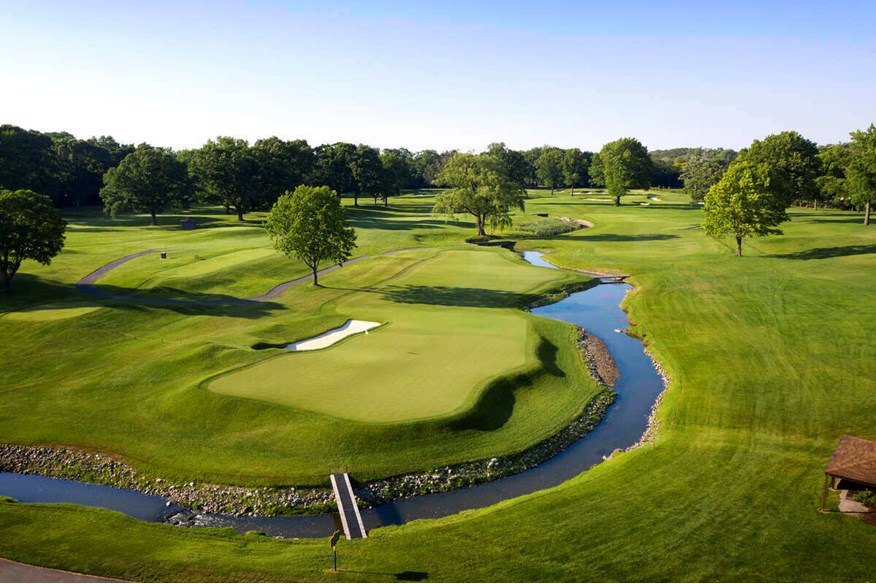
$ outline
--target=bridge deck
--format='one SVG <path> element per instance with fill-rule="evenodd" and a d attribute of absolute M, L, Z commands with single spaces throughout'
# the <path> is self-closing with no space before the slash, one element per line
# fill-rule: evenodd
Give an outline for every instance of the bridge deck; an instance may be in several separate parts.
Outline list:
<path fill-rule="evenodd" d="M 330 475 L 331 482 L 333 487 L 345 535 L 348 540 L 355 538 L 367 538 L 367 534 L 358 508 L 355 499 L 349 477 L 346 473 Z"/>

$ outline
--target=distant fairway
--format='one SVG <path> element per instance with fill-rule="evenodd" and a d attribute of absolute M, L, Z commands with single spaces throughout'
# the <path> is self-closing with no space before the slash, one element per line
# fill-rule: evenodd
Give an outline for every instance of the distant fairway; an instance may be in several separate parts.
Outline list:
<path fill-rule="evenodd" d="M 514 290 L 525 290 L 550 281 L 555 273 L 536 269 L 495 252 L 475 250 L 445 251 L 419 263 L 401 277 L 367 291 L 356 292 L 338 305 L 338 312 L 352 318 L 363 318 L 389 323 L 368 335 L 358 335 L 326 349 L 305 353 L 288 353 L 212 381 L 209 386 L 212 391 L 282 404 L 357 421 L 370 422 L 391 422 L 446 415 L 471 402 L 487 380 L 528 365 L 536 366 L 535 345 L 525 312 L 501 308 L 503 301 L 514 303 Z M 434 295 L 425 290 L 427 285 L 436 288 Z"/>

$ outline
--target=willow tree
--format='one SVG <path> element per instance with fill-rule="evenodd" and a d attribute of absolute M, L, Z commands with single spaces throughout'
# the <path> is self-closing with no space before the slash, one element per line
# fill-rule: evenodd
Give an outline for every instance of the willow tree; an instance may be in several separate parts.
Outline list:
<path fill-rule="evenodd" d="M 510 215 L 512 209 L 524 209 L 525 191 L 503 171 L 503 167 L 499 160 L 488 154 L 471 154 L 455 153 L 436 178 L 436 182 L 451 188 L 437 195 L 434 212 L 452 215 L 463 213 L 471 215 L 475 218 L 478 237 L 486 237 L 485 227 L 488 223 L 492 228 L 510 226 L 512 222 Z"/>
<path fill-rule="evenodd" d="M 734 236 L 736 243 L 736 256 L 742 256 L 742 241 L 744 237 L 778 235 L 783 233 L 776 227 L 788 219 L 786 201 L 782 194 L 771 187 L 771 179 L 769 167 L 765 164 L 755 164 L 749 161 L 732 163 L 719 182 L 711 188 L 705 199 L 704 212 L 706 217 L 702 224 L 706 235 L 717 238 L 729 233 Z"/>
<path fill-rule="evenodd" d="M 294 192 L 287 192 L 278 199 L 269 212 L 265 227 L 271 238 L 275 248 L 290 257 L 296 257 L 311 269 L 314 285 L 318 286 L 318 266 L 327 260 L 340 265 L 348 259 L 356 245 L 356 235 L 354 229 L 347 226 L 346 211 L 341 205 L 335 192 L 324 186 L 316 187 L 302 185 L 296 188 Z"/>

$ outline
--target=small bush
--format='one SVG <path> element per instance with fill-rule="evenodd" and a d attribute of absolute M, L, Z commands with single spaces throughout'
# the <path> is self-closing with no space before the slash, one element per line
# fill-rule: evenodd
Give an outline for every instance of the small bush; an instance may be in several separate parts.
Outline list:
<path fill-rule="evenodd" d="M 519 229 L 524 232 L 531 233 L 536 237 L 548 237 L 570 232 L 581 228 L 574 223 L 557 219 L 549 218 L 526 224 L 520 225 Z"/>
<path fill-rule="evenodd" d="M 865 490 L 855 493 L 852 497 L 853 500 L 864 505 L 865 506 L 870 509 L 876 509 L 876 494 L 869 490 Z"/>

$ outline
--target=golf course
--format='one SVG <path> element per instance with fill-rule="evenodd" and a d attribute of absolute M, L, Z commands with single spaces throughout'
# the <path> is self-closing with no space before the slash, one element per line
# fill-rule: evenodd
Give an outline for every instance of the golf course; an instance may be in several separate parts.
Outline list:
<path fill-rule="evenodd" d="M 466 244 L 476 228 L 466 215 L 450 218 L 432 213 L 438 191 L 424 190 L 390 198 L 387 206 L 343 200 L 358 242 L 351 261 L 320 276 L 318 287 L 305 280 L 267 298 L 274 287 L 309 274 L 308 266 L 273 249 L 258 212 L 241 221 L 218 206 L 197 206 L 151 225 L 149 214 L 108 217 L 97 208 L 65 209 L 67 245 L 48 266 L 25 262 L 10 292 L 0 297 L 0 444 L 65 448 L 113 458 L 153 481 L 253 488 L 327 487 L 329 473 L 346 472 L 359 483 L 519 453 L 559 433 L 577 418 L 604 388 L 589 374 L 574 325 L 533 315 L 526 309 L 597 284 L 588 273 L 624 274 L 633 288 L 623 301 L 630 328 L 670 381 L 655 413 L 652 442 L 620 453 L 557 487 L 443 518 L 373 529 L 368 538 L 339 543 L 340 571 L 333 573 L 327 539 L 282 539 L 218 528 L 188 528 L 138 521 L 116 512 L 72 505 L 20 503 L 0 497 L 0 558 L 125 580 L 162 581 L 617 581 L 864 581 L 876 574 L 876 527 L 836 511 L 837 493 L 829 492 L 827 513 L 820 513 L 823 470 L 841 434 L 872 438 L 876 422 L 876 237 L 854 211 L 792 207 L 782 236 L 746 240 L 744 257 L 734 257 L 734 242 L 704 235 L 702 207 L 675 191 L 634 191 L 617 207 L 606 193 L 531 190 L 511 226 L 492 234 L 516 242 L 515 250 Z M 376 325 L 317 350 L 295 351 L 285 347 L 341 327 L 352 320 Z M 544 238 L 521 228 L 545 216 L 577 219 L 590 227 Z M 532 266 L 515 251 L 540 250 L 559 270 Z M 77 286 L 86 276 L 123 257 L 148 251 L 96 276 L 87 286 Z M 192 218 L 198 229 L 180 230 L 180 220 Z"/>

